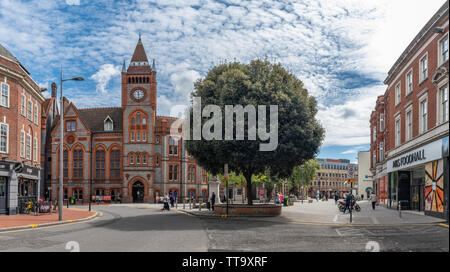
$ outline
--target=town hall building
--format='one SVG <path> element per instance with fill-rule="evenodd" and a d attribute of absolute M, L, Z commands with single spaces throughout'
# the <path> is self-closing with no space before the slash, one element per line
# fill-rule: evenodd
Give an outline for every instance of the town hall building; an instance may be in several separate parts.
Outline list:
<path fill-rule="evenodd" d="M 89 202 L 90 193 L 92 183 L 92 196 L 98 200 L 119 201 L 126 203 L 154 203 L 159 196 L 167 194 L 177 197 L 184 196 L 197 198 L 202 197 L 205 202 L 208 196 L 208 183 L 207 174 L 186 151 L 182 142 L 175 136 L 170 135 L 170 126 L 178 118 L 157 116 L 157 85 L 155 61 L 150 64 L 140 37 L 128 68 L 123 64 L 121 76 L 121 107 L 93 108 L 82 109 L 64 98 L 64 149 L 63 154 L 64 200 L 73 197 L 79 202 Z M 51 129 L 50 142 L 46 148 L 46 161 L 52 170 L 46 174 L 45 191 L 49 198 L 57 200 L 59 189 L 60 120 L 56 117 Z"/>

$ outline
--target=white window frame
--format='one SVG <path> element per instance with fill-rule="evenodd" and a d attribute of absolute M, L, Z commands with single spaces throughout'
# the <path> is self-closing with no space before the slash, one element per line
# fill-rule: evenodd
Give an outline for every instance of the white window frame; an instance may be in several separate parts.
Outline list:
<path fill-rule="evenodd" d="M 380 142 L 379 149 L 379 162 L 383 162 L 384 158 L 384 142 Z"/>
<path fill-rule="evenodd" d="M 395 125 L 394 130 L 395 128 L 395 147 L 396 147 L 400 146 L 401 142 L 401 115 L 399 114 L 395 119 Z M 398 126 L 397 124 L 398 122 Z"/>
<path fill-rule="evenodd" d="M 438 124 L 441 124 L 449 121 L 449 85 L 447 81 L 446 83 L 438 87 L 437 97 L 437 101 L 438 105 L 437 106 L 438 112 L 437 116 Z M 446 90 L 446 102 L 447 103 L 443 104 L 443 99 L 442 95 L 445 88 Z"/>
<path fill-rule="evenodd" d="M 37 137 L 34 137 L 33 142 L 33 160 L 36 162 L 38 162 L 38 141 Z"/>
<path fill-rule="evenodd" d="M 413 68 L 412 68 L 406 73 L 405 78 L 405 88 L 406 92 L 405 93 L 405 97 L 412 93 L 413 91 Z M 411 75 L 411 84 L 409 84 L 408 79 L 408 75 Z"/>
<path fill-rule="evenodd" d="M 37 102 L 34 106 L 34 123 L 37 124 L 38 124 L 38 117 L 39 119 L 38 112 L 38 105 Z"/>
<path fill-rule="evenodd" d="M 384 131 L 385 123 L 384 117 L 384 113 L 381 113 L 380 116 L 380 132 Z"/>
<path fill-rule="evenodd" d="M 413 108 L 411 104 L 405 111 L 405 141 L 408 141 L 412 139 L 413 129 Z M 409 124 L 408 115 L 410 112 L 411 121 Z M 411 126 L 408 125 L 411 124 Z"/>
<path fill-rule="evenodd" d="M 21 130 L 20 141 L 20 157 L 25 158 L 25 154 L 26 152 L 25 153 L 26 147 L 25 149 L 26 142 L 26 138 L 25 131 L 23 130 Z"/>
<path fill-rule="evenodd" d="M 395 87 L 395 106 L 398 105 L 401 101 L 401 82 L 398 82 L 396 86 Z"/>
<path fill-rule="evenodd" d="M 111 120 L 110 116 L 106 116 L 108 117 L 104 120 L 104 131 L 113 131 L 114 127 L 114 125 L 112 119 Z"/>
<path fill-rule="evenodd" d="M 26 137 L 26 158 L 27 160 L 31 160 L 32 158 L 31 159 L 32 153 L 31 155 L 32 149 L 31 151 L 32 145 L 32 139 L 31 134 L 27 134 Z"/>
<path fill-rule="evenodd" d="M 27 104 L 26 100 L 27 101 L 26 97 L 24 93 L 22 93 L 21 98 L 21 115 L 25 117 L 26 117 L 26 102 Z"/>
<path fill-rule="evenodd" d="M 10 89 L 10 85 L 5 82 L 1 82 L 0 87 L 0 106 L 7 108 L 11 107 L 10 106 L 10 96 L 11 92 Z M 3 86 L 7 86 L 6 93 L 6 105 L 2 102 L 3 100 L 4 95 L 3 94 Z"/>
<path fill-rule="evenodd" d="M 426 52 L 422 57 L 419 62 L 419 84 L 420 84 L 428 78 L 428 70 L 429 72 L 428 66 L 429 68 L 428 61 L 428 52 Z M 424 61 L 426 62 L 426 66 L 424 70 L 423 64 L 423 60 Z M 424 74 L 425 71 L 425 76 Z"/>
<path fill-rule="evenodd" d="M 27 104 L 27 116 L 28 120 L 33 121 L 33 104 L 31 99 L 28 99 Z"/>
<path fill-rule="evenodd" d="M 447 60 L 444 61 L 442 57 L 443 55 L 442 49 L 442 45 L 444 40 L 447 39 L 447 55 L 449 54 L 449 33 L 447 32 L 442 38 L 438 40 L 438 67 L 442 65 L 444 62 L 448 60 L 448 56 L 447 56 Z"/>
<path fill-rule="evenodd" d="M 375 142 L 376 140 L 376 126 L 374 126 L 372 130 L 372 135 L 373 133 L 372 137 L 372 141 Z"/>
<path fill-rule="evenodd" d="M 4 154 L 8 154 L 9 152 L 9 124 L 5 122 L 0 122 L 0 143 L 1 141 L 1 137 L 2 137 L 1 133 L 2 129 L 2 126 L 5 126 L 6 128 L 6 144 L 5 149 L 3 152 L 0 148 L 0 153 Z"/>
<path fill-rule="evenodd" d="M 423 134 L 423 133 L 427 132 L 428 118 L 429 107 L 428 104 L 427 94 L 425 94 L 419 98 L 419 134 Z M 423 102 L 425 102 L 426 108 L 425 107 L 426 113 L 426 118 L 425 120 L 426 124 L 424 124 L 423 119 L 423 115 L 424 115 L 422 106 Z"/>

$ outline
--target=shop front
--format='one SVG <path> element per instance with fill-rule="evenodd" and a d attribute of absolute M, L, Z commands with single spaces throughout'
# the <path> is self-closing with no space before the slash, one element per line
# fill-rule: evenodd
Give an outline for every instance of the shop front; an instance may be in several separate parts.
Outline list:
<path fill-rule="evenodd" d="M 403 210 L 413 210 L 423 212 L 424 214 L 443 218 L 448 218 L 448 137 L 445 137 L 400 155 L 388 161 L 388 185 L 387 192 L 388 198 L 387 205 L 388 207 L 397 209 L 400 204 Z"/>
<path fill-rule="evenodd" d="M 40 172 L 39 168 L 32 167 L 22 163 L 5 161 L 0 163 L 0 214 L 6 214 L 13 215 L 19 213 L 21 204 L 30 201 L 37 201 L 39 194 L 39 176 Z"/>

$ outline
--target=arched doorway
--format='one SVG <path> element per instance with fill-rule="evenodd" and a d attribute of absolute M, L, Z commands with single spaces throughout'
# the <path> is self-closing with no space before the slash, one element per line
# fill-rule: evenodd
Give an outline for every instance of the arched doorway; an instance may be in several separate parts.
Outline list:
<path fill-rule="evenodd" d="M 133 183 L 132 187 L 132 191 L 133 203 L 143 203 L 144 199 L 144 185 L 141 181 L 137 181 Z"/>

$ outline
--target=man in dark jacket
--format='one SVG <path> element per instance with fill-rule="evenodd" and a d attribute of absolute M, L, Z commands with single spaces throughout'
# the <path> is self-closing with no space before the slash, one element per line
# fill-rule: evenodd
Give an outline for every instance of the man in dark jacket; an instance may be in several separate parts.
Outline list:
<path fill-rule="evenodd" d="M 215 200 L 216 196 L 214 192 L 213 191 L 211 198 L 211 207 L 213 211 L 214 209 Z"/>
<path fill-rule="evenodd" d="M 345 208 L 343 212 L 345 215 L 345 213 L 348 208 L 350 213 L 351 212 L 352 198 L 352 194 L 349 193 L 346 198 L 346 204 Z"/>
<path fill-rule="evenodd" d="M 336 205 L 339 199 L 339 197 L 337 193 L 334 195 L 335 203 Z"/>

